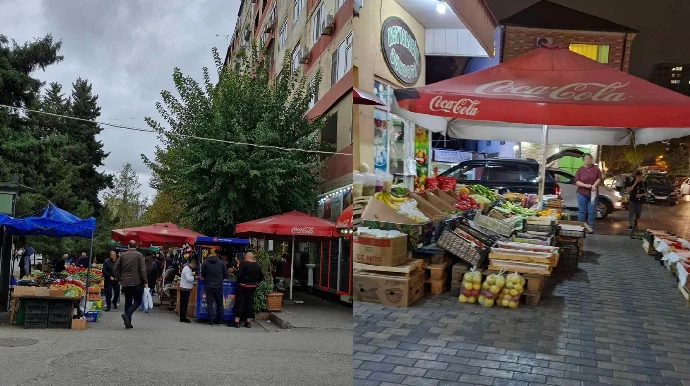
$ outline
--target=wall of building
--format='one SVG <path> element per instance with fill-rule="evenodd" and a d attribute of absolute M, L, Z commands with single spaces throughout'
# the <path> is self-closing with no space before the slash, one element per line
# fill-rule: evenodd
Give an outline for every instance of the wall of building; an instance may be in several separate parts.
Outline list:
<path fill-rule="evenodd" d="M 396 16 L 403 20 L 410 28 L 416 39 L 421 53 L 425 52 L 424 39 L 424 27 L 418 22 L 394 0 L 366 0 L 360 12 L 359 17 L 354 18 L 354 39 L 353 62 L 355 73 L 354 86 L 372 93 L 375 79 L 393 86 L 397 88 L 408 87 L 401 84 L 390 71 L 384 59 L 381 46 L 381 26 L 386 19 L 391 16 Z M 355 140 L 354 159 L 355 165 L 365 161 L 373 170 L 374 160 L 374 131 L 373 106 L 355 106 L 353 113 L 355 122 Z M 420 78 L 414 86 L 425 86 L 426 58 L 421 54 Z"/>
<path fill-rule="evenodd" d="M 619 70 L 628 71 L 631 44 L 635 34 L 600 32 L 557 30 L 508 26 L 504 27 L 504 38 L 502 52 L 502 62 L 521 55 L 532 50 L 536 47 L 536 41 L 538 37 L 548 37 L 553 39 L 553 45 L 567 49 L 570 43 L 575 43 L 605 45 L 609 45 L 609 61 L 608 65 Z"/>
<path fill-rule="evenodd" d="M 494 34 L 494 45 L 495 53 L 494 57 L 476 57 L 470 58 L 465 67 L 463 74 L 467 74 L 485 69 L 496 65 L 500 63 L 501 53 L 501 27 L 496 27 Z"/>

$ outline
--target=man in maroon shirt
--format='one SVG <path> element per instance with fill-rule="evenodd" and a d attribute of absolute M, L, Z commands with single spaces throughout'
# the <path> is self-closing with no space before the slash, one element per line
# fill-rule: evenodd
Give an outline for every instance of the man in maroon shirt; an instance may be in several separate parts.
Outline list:
<path fill-rule="evenodd" d="M 598 198 L 598 186 L 603 182 L 602 174 L 599 168 L 593 164 L 593 158 L 590 153 L 583 156 L 584 165 L 576 171 L 575 180 L 578 187 L 577 191 L 578 213 L 578 221 L 585 222 L 593 229 Z"/>

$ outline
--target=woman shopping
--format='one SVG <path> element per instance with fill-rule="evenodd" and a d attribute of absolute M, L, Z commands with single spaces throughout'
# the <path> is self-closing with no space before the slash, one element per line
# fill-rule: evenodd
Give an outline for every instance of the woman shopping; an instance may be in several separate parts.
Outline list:
<path fill-rule="evenodd" d="M 251 320 L 254 316 L 254 295 L 256 286 L 264 280 L 264 276 L 261 267 L 255 260 L 252 252 L 247 252 L 244 256 L 244 260 L 240 263 L 237 275 L 238 289 L 237 301 L 235 311 L 235 320 L 230 325 L 239 329 L 241 320 L 245 320 L 244 327 L 251 328 Z"/>

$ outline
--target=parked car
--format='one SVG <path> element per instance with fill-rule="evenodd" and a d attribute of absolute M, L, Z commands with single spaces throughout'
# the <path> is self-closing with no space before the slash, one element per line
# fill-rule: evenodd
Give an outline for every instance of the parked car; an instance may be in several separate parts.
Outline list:
<path fill-rule="evenodd" d="M 665 175 L 657 174 L 647 174 L 643 176 L 643 181 L 648 191 L 648 199 L 650 203 L 661 202 L 665 202 L 672 206 L 677 205 L 678 196 L 672 179 Z"/>
<path fill-rule="evenodd" d="M 473 160 L 465 161 L 449 169 L 440 176 L 454 177 L 458 183 L 471 184 L 480 184 L 500 193 L 512 192 L 521 193 L 537 194 L 539 186 L 539 165 L 534 159 L 514 159 L 492 158 L 494 159 Z M 547 168 L 544 190 L 545 194 L 559 195 L 563 200 L 568 210 L 577 210 L 577 201 L 575 193 L 577 189 L 574 176 L 566 171 L 554 168 Z M 597 210 L 597 218 L 604 218 L 614 211 L 621 208 L 621 198 L 619 193 L 603 187 L 600 190 L 599 202 Z M 552 155 L 546 162 L 551 162 L 556 159 Z M 560 152 L 559 156 L 570 155 L 570 153 Z"/>
<path fill-rule="evenodd" d="M 682 196 L 689 195 L 690 195 L 690 178 L 687 178 L 681 183 L 680 188 L 680 193 Z"/>

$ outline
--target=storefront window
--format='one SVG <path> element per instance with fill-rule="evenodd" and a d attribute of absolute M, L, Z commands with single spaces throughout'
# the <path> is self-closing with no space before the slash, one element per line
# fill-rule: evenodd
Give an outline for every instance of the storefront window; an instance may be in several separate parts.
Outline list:
<path fill-rule="evenodd" d="M 374 170 L 381 172 L 388 172 L 388 151 L 387 147 L 388 137 L 388 111 L 376 108 L 374 110 Z"/>

